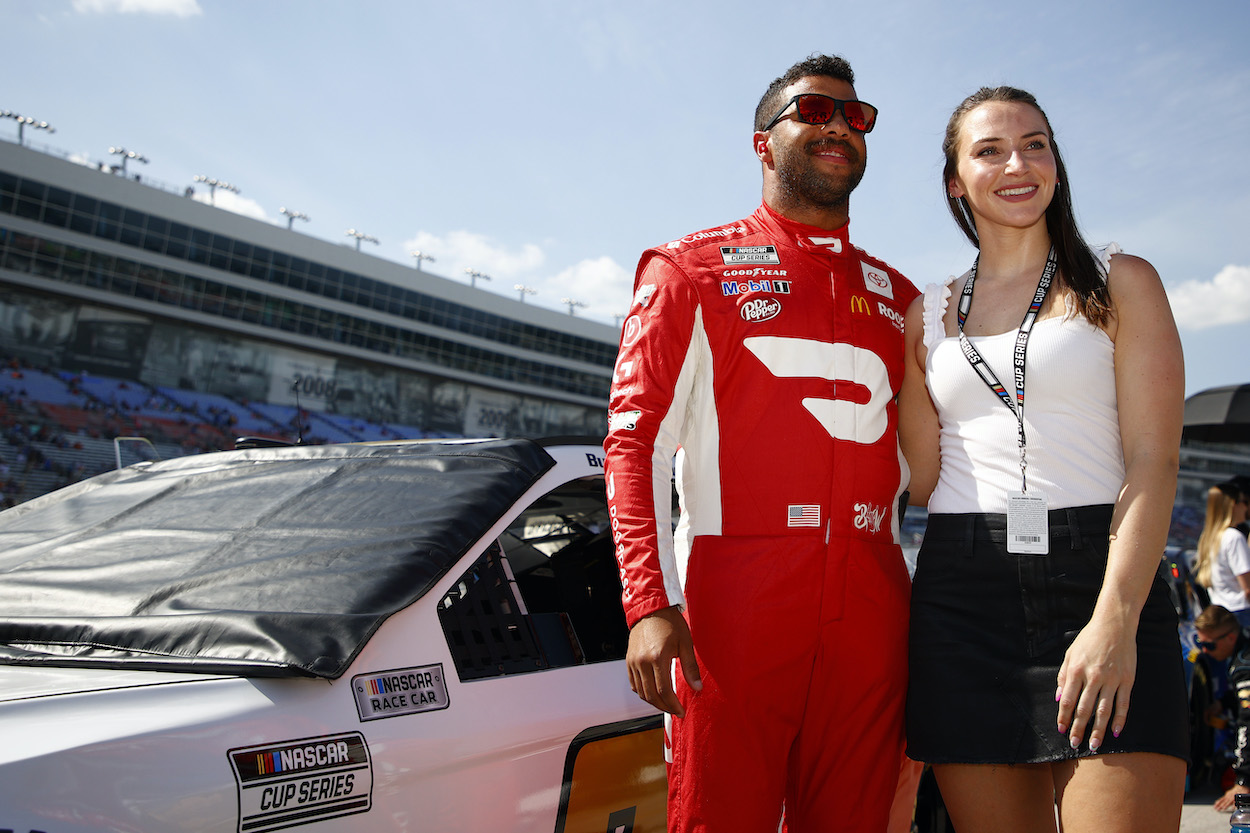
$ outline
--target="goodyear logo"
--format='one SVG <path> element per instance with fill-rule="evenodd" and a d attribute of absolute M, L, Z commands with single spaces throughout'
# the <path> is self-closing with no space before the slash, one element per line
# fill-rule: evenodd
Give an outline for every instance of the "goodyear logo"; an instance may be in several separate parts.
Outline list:
<path fill-rule="evenodd" d="M 351 685 L 360 720 L 365 721 L 416 713 L 445 709 L 450 705 L 442 664 L 431 665 L 358 675 L 352 678 Z"/>
<path fill-rule="evenodd" d="M 741 247 L 721 246 L 720 251 L 724 265 L 729 266 L 743 264 L 769 264 L 776 265 L 781 263 L 775 246 L 769 245 L 762 246 L 745 246 Z"/>
<path fill-rule="evenodd" d="M 227 753 L 237 785 L 239 808 L 239 832 L 270 831 L 369 811 L 371 807 L 372 773 L 370 755 L 363 736 L 357 732 L 300 739 L 231 750 Z"/>

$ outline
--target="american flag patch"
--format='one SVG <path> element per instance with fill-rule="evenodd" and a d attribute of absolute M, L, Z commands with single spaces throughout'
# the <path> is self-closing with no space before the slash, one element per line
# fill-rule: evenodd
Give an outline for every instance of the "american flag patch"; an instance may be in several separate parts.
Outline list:
<path fill-rule="evenodd" d="M 820 505 L 789 505 L 787 527 L 818 527 L 820 523 Z"/>

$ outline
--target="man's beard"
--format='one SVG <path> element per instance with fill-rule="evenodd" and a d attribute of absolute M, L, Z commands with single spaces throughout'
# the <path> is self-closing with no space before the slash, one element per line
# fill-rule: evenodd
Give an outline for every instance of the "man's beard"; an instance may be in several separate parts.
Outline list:
<path fill-rule="evenodd" d="M 860 182 L 865 170 L 865 164 L 854 148 L 844 141 L 821 139 L 813 142 L 778 159 L 776 166 L 779 183 L 786 194 L 793 200 L 801 204 L 819 207 L 838 207 L 847 204 L 850 194 Z M 814 165 L 813 153 L 825 147 L 836 147 L 848 157 L 849 164 L 844 175 L 829 174 L 817 171 Z"/>

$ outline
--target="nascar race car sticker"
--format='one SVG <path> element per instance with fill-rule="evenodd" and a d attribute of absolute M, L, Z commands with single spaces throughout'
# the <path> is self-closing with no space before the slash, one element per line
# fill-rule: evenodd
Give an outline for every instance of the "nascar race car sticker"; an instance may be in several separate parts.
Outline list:
<path fill-rule="evenodd" d="M 442 664 L 374 672 L 353 676 L 351 686 L 360 720 L 366 721 L 449 708 L 449 700 Z"/>
<path fill-rule="evenodd" d="M 239 832 L 260 833 L 370 811 L 372 795 L 372 764 L 365 738 L 358 731 L 340 734 L 291 740 L 231 750 L 227 753 L 238 788 Z"/>

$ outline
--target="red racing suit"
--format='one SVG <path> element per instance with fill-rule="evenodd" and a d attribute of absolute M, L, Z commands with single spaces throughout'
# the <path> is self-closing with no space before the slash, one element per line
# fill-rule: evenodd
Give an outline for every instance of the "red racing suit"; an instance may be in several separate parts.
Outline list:
<path fill-rule="evenodd" d="M 830 231 L 793 223 L 763 205 L 748 219 L 684 237 L 642 255 L 614 375 L 605 448 L 611 519 L 628 623 L 668 606 L 681 605 L 689 622 L 704 686 L 696 694 L 675 674 L 686 718 L 670 720 L 669 830 L 775 831 L 784 801 L 789 831 L 824 830 L 836 818 L 841 830 L 884 830 L 901 755 L 909 583 L 899 544 L 897 506 L 908 477 L 897 443 L 896 396 L 903 373 L 903 318 L 918 290 L 891 267 L 850 245 L 846 227 Z M 673 535 L 671 494 L 674 466 L 681 513 Z"/>

